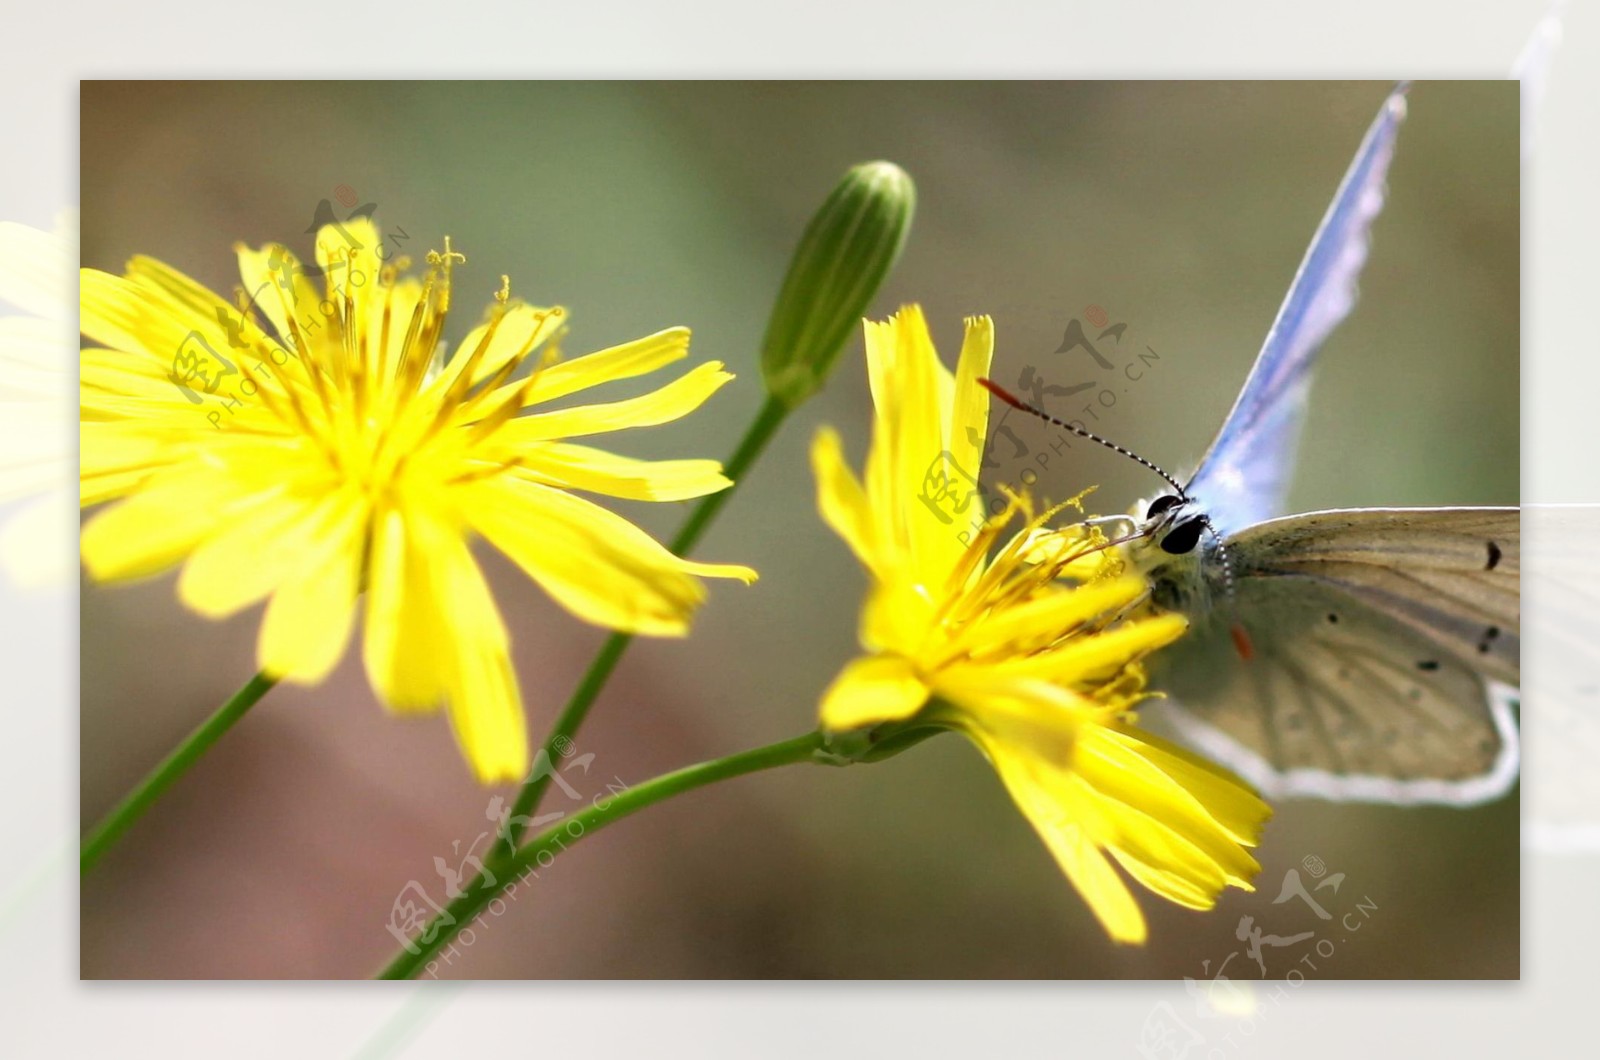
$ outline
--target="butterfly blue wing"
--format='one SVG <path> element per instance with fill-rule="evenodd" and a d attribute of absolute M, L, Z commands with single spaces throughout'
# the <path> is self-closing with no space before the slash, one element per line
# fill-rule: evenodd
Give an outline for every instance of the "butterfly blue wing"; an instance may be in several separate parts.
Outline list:
<path fill-rule="evenodd" d="M 1405 115 L 1405 82 L 1392 91 L 1365 137 L 1311 243 L 1239 397 L 1187 488 L 1223 536 L 1282 513 L 1310 383 L 1310 370 L 1319 346 L 1354 305 L 1357 277 L 1367 257 L 1369 229 L 1383 206 L 1384 183 L 1399 126 Z"/>

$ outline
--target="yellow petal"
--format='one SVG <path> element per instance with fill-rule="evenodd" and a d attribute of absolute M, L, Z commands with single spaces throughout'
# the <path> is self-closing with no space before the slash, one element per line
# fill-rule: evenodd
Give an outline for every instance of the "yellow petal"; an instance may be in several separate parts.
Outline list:
<path fill-rule="evenodd" d="M 1122 944 L 1142 945 L 1147 939 L 1148 931 L 1145 919 L 1129 888 L 1117 874 L 1106 855 L 1072 822 L 1062 817 L 1055 803 L 1032 795 L 1019 795 L 1018 789 L 1028 783 L 1008 781 L 1007 785 L 1020 808 L 1043 840 L 1063 872 L 1086 902 L 1111 939 Z"/>
<path fill-rule="evenodd" d="M 448 646 L 454 657 L 448 690 L 449 714 L 455 735 L 480 782 L 487 784 L 520 780 L 528 769 L 527 739 L 523 707 L 509 655 L 509 637 L 486 582 L 462 535 L 452 534 L 439 539 L 429 559 L 436 565 L 436 579 L 444 622 L 449 632 Z"/>
<path fill-rule="evenodd" d="M 1236 842 L 1246 846 L 1256 846 L 1272 810 L 1244 781 L 1227 770 L 1151 733 L 1140 730 L 1126 731 L 1113 729 L 1107 732 L 1107 740 L 1133 743 L 1139 756 L 1190 794 L 1212 819 Z"/>
<path fill-rule="evenodd" d="M 157 470 L 185 457 L 185 452 L 166 431 L 153 430 L 150 424 L 134 421 L 112 423 L 80 422 L 80 504 L 87 506 L 122 496 Z"/>
<path fill-rule="evenodd" d="M 449 534 L 420 512 L 404 515 L 391 508 L 374 519 L 368 573 L 368 595 L 363 651 L 368 676 L 386 706 L 399 712 L 430 712 L 443 704 L 453 676 L 454 661 L 449 650 L 453 633 L 446 625 L 440 597 L 433 583 L 434 567 L 430 559 L 447 544 Z"/>
<path fill-rule="evenodd" d="M 817 485 L 818 506 L 824 521 L 842 537 L 868 571 L 878 571 L 878 561 L 873 534 L 872 516 L 863 488 L 845 461 L 839 436 L 832 428 L 824 427 L 818 430 L 811 448 L 811 461 Z"/>
<path fill-rule="evenodd" d="M 697 577 L 730 577 L 751 582 L 756 572 L 741 566 L 698 563 L 680 559 L 623 518 L 585 500 L 524 479 L 504 478 L 472 484 L 464 506 L 475 528 L 578 617 L 609 628 L 657 636 L 686 636 L 689 618 L 706 594 Z"/>
<path fill-rule="evenodd" d="M 1187 618 L 1179 614 L 1170 613 L 1139 620 L 1131 620 L 1105 632 L 1070 639 L 1065 643 L 1037 654 L 1017 657 L 997 664 L 997 668 L 1008 674 L 1025 675 L 1077 685 L 1092 684 L 1110 679 L 1129 662 L 1177 640 L 1188 628 Z"/>
<path fill-rule="evenodd" d="M 691 334 L 688 328 L 672 327 L 646 337 L 549 366 L 541 370 L 526 398 L 526 404 L 531 405 L 556 399 L 603 383 L 633 378 L 653 371 L 687 357 Z M 521 384 L 507 384 L 508 391 Z"/>
<path fill-rule="evenodd" d="M 979 316 L 966 319 L 963 345 L 959 355 L 954 391 L 954 406 L 949 433 L 949 449 L 957 466 L 971 470 L 975 476 L 981 467 L 990 403 L 989 393 L 978 384 L 977 380 L 988 375 L 994 350 L 993 322 L 988 316 Z"/>
<path fill-rule="evenodd" d="M 717 460 L 699 459 L 648 461 L 619 456 L 600 449 L 570 443 L 544 442 L 520 449 L 516 457 L 527 471 L 549 484 L 627 499 L 651 501 L 674 501 L 698 497 L 720 491 L 732 485 Z"/>
<path fill-rule="evenodd" d="M 175 411 L 187 411 L 176 404 L 181 402 L 189 409 L 194 408 L 170 379 L 170 366 L 164 366 L 146 355 L 119 350 L 89 347 L 80 351 L 80 384 L 85 392 L 81 399 L 87 404 L 99 399 L 97 392 L 113 395 L 140 397 L 156 401 L 173 403 Z"/>
<path fill-rule="evenodd" d="M 905 548 L 895 512 L 902 499 L 897 493 L 898 480 L 896 470 L 897 429 L 896 398 L 893 393 L 892 375 L 896 356 L 895 325 L 893 321 L 868 321 L 863 322 L 863 334 L 870 389 L 873 397 L 874 411 L 872 435 L 865 471 L 865 487 L 873 514 L 880 527 L 878 538 L 884 547 Z"/>
<path fill-rule="evenodd" d="M 1250 822 L 1239 829 L 1251 837 L 1242 841 L 1253 844 L 1270 810 L 1240 782 L 1208 784 L 1189 790 L 1181 780 L 1193 779 L 1190 772 L 1175 775 L 1164 768 L 1174 764 L 1164 755 L 1159 765 L 1148 756 L 1142 733 L 1096 727 L 1089 738 L 1082 740 L 1075 756 L 1076 769 L 1083 782 L 1106 805 L 1107 822 L 1116 832 L 1105 841 L 1146 864 L 1203 884 L 1213 897 L 1227 881 L 1246 885 L 1260 867 L 1244 849 L 1234 830 L 1219 821 L 1218 814 L 1247 815 Z M 1202 794 L 1219 805 L 1216 813 L 1200 798 Z M 1201 774 L 1219 782 L 1222 778 L 1201 769 Z"/>
<path fill-rule="evenodd" d="M 326 224 L 319 228 L 314 239 L 314 258 L 322 275 L 319 296 L 326 297 L 329 290 L 339 302 L 348 294 L 359 300 L 377 289 L 378 276 L 383 264 L 377 253 L 382 243 L 382 237 L 376 226 L 368 216 L 355 216 L 347 220 Z"/>
<path fill-rule="evenodd" d="M 475 328 L 466 335 L 450 360 L 430 386 L 442 391 L 454 384 L 469 362 L 473 365 L 466 385 L 475 385 L 492 376 L 513 360 L 526 357 L 565 326 L 566 312 L 561 307 L 541 308 L 518 304 L 508 308 L 498 320 Z"/>
<path fill-rule="evenodd" d="M 102 345 L 126 351 L 136 351 L 161 361 L 159 353 L 153 354 L 145 347 L 142 335 L 149 294 L 129 280 L 93 268 L 82 268 L 80 272 L 80 331 Z"/>
<path fill-rule="evenodd" d="M 368 375 L 371 380 L 387 379 L 400 362 L 411 320 L 425 292 L 423 284 L 413 278 L 402 277 L 375 290 L 363 299 L 366 311 L 364 328 L 368 347 Z"/>
<path fill-rule="evenodd" d="M 859 628 L 861 645 L 869 651 L 897 653 L 915 657 L 924 651 L 930 623 L 935 620 L 939 604 L 917 584 L 901 574 L 897 565 L 886 574 L 875 574 L 862 610 Z M 898 563 L 903 557 L 893 556 L 890 561 Z"/>
<path fill-rule="evenodd" d="M 256 492 L 255 485 L 210 468 L 201 467 L 169 475 L 92 518 L 83 529 L 80 545 L 83 559 L 91 575 L 100 580 L 121 580 L 141 577 L 160 572 L 184 558 L 232 512 L 235 505 L 246 502 Z"/>
<path fill-rule="evenodd" d="M 508 423 L 499 433 L 503 445 L 589 435 L 631 428 L 652 426 L 673 421 L 691 413 L 734 377 L 725 371 L 721 363 L 713 361 L 701 364 L 676 380 L 654 391 L 638 397 L 605 404 L 579 406 L 546 413 L 523 416 Z"/>
<path fill-rule="evenodd" d="M 950 405 L 941 399 L 951 392 L 942 385 L 951 375 L 940 360 L 920 310 L 909 313 L 903 311 L 899 339 L 896 385 L 904 388 L 899 439 L 901 488 L 906 499 L 918 496 L 935 461 L 945 462 L 949 451 L 944 426 L 950 415 Z M 924 504 L 905 504 L 902 509 L 908 524 L 919 579 L 925 584 L 941 584 L 962 544 L 955 529 Z M 960 469 L 976 477 L 976 468 L 968 467 Z"/>
<path fill-rule="evenodd" d="M 1118 943 L 1142 944 L 1148 935 L 1145 919 L 1125 882 L 1118 875 L 1085 822 L 1081 799 L 1072 797 L 1076 780 L 1071 770 L 1072 749 L 1082 725 L 1050 703 L 1016 694 L 994 704 L 1004 706 L 966 729 L 991 761 L 1016 804 L 1047 846 L 1062 871 L 1080 893 L 1111 938 Z"/>
<path fill-rule="evenodd" d="M 1064 814 L 1080 824 L 1086 836 L 1126 867 L 1137 866 L 1135 877 L 1165 898 L 1194 909 L 1209 909 L 1227 882 L 1221 867 L 1183 833 L 1165 824 L 1154 809 L 1147 813 L 1144 803 L 1136 805 L 1094 788 L 1080 772 L 1065 780 L 1059 799 Z"/>
<path fill-rule="evenodd" d="M 318 322 L 325 318 L 319 309 L 323 294 L 307 277 L 298 258 L 286 248 L 277 244 L 269 244 L 255 251 L 241 243 L 234 246 L 245 291 L 255 308 L 263 314 L 275 330 L 283 348 L 298 356 L 300 351 L 293 338 L 302 321 Z"/>
<path fill-rule="evenodd" d="M 486 784 L 520 781 L 528 770 L 526 722 L 517 682 L 506 646 L 489 634 L 492 628 L 504 629 L 481 577 L 471 582 L 458 579 L 452 583 L 450 611 L 457 624 L 457 672 L 449 694 L 451 724 L 457 740 L 480 782 Z"/>
<path fill-rule="evenodd" d="M 495 650 L 481 643 L 462 644 L 461 674 L 450 696 L 450 717 L 456 737 L 480 782 L 486 784 L 513 782 L 522 779 L 528 770 L 526 724 L 517 681 L 508 656 L 504 650 Z"/>
<path fill-rule="evenodd" d="M 1042 635 L 1050 637 L 1113 614 L 1139 598 L 1147 590 L 1143 579 L 1112 579 L 1079 588 L 1061 588 L 1032 600 L 1001 609 L 963 629 L 952 645 L 952 651 L 963 653 L 986 652 L 1012 643 L 1032 641 Z M 1085 636 L 1070 646 L 1074 649 L 1084 649 L 1101 638 Z M 1132 658 L 1132 654 L 1123 654 L 1122 662 Z"/>
<path fill-rule="evenodd" d="M 305 541 L 277 540 L 266 549 L 293 552 L 294 569 L 273 592 L 263 620 L 259 645 L 260 666 L 265 672 L 299 683 L 316 683 L 325 678 L 342 656 L 350 634 L 360 580 L 365 508 L 355 497 L 331 498 L 323 507 L 328 513 Z"/>
<path fill-rule="evenodd" d="M 140 285 L 162 302 L 168 311 L 177 313 L 192 325 L 202 325 L 222 329 L 226 326 L 218 317 L 219 311 L 227 320 L 238 316 L 237 308 L 225 302 L 210 290 L 186 275 L 158 260 L 140 255 L 129 260 L 126 270 L 126 278 Z"/>
<path fill-rule="evenodd" d="M 925 586 L 942 586 L 965 552 L 964 527 L 933 498 L 945 486 L 961 492 L 963 509 L 970 508 L 975 495 L 979 465 L 958 463 L 947 436 L 956 395 L 952 376 L 940 361 L 919 307 L 907 306 L 886 324 L 867 325 L 867 358 L 875 408 L 874 435 L 867 466 L 866 489 L 879 530 L 880 549 L 900 552 L 908 577 Z M 977 337 L 970 357 L 977 359 Z"/>
<path fill-rule="evenodd" d="M 490 783 L 519 779 L 527 770 L 525 720 L 509 656 L 509 638 L 486 582 L 461 533 L 436 516 L 415 507 L 404 512 L 389 510 L 377 522 L 373 535 L 364 655 L 370 678 L 387 706 L 401 712 L 427 711 L 447 702 L 453 731 L 480 781 Z"/>
<path fill-rule="evenodd" d="M 928 699 L 929 691 L 905 659 L 890 655 L 877 655 L 855 659 L 837 676 L 824 695 L 820 712 L 821 723 L 826 729 L 842 732 L 886 722 L 903 720 L 915 714 Z"/>
<path fill-rule="evenodd" d="M 242 499 L 221 512 L 216 525 L 185 564 L 177 588 L 184 603 L 206 617 L 220 619 L 258 602 L 303 574 L 308 558 L 319 562 L 325 541 L 344 538 L 358 530 L 352 498 L 345 494 L 298 493 L 288 484 L 276 484 Z M 359 542 L 346 546 L 359 556 Z"/>

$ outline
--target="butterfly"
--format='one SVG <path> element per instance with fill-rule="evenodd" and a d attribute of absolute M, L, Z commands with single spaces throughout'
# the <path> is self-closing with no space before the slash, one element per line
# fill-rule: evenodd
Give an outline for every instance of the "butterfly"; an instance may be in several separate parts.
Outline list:
<path fill-rule="evenodd" d="M 989 381 L 984 385 L 1008 403 L 1128 454 L 1166 479 L 1173 490 L 1149 502 L 1126 544 L 1129 560 L 1151 581 L 1153 603 L 1191 618 L 1190 633 L 1151 659 L 1151 684 L 1172 695 L 1166 718 L 1189 742 L 1238 771 L 1269 796 L 1303 795 L 1378 802 L 1471 804 L 1497 797 L 1515 781 L 1519 743 L 1512 708 L 1519 679 L 1520 513 L 1517 508 L 1372 508 L 1282 515 L 1318 347 L 1352 308 L 1373 222 L 1383 206 L 1385 177 L 1406 108 L 1406 84 L 1391 92 L 1373 122 L 1316 232 L 1234 407 L 1186 486 L 1119 446 L 1025 404 Z"/>

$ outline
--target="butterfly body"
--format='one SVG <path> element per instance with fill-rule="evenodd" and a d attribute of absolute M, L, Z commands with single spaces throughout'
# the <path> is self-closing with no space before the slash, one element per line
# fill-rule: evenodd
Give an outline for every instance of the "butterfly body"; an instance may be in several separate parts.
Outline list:
<path fill-rule="evenodd" d="M 1516 740 L 1505 698 L 1488 692 L 1484 681 L 1519 684 L 1519 513 L 1516 508 L 1340 509 L 1283 517 L 1258 524 L 1187 556 L 1171 557 L 1151 570 L 1153 601 L 1191 617 L 1191 634 L 1152 661 L 1153 678 L 1177 703 L 1169 718 L 1183 734 L 1217 752 L 1261 786 L 1276 793 L 1405 802 L 1471 802 L 1497 794 L 1515 776 Z M 1225 549 L 1233 569 L 1225 578 L 1219 554 Z M 1160 551 L 1154 545 L 1133 550 L 1134 556 Z"/>
<path fill-rule="evenodd" d="M 1223 562 L 1215 542 L 1207 539 L 1202 513 L 1195 512 L 1190 503 L 1163 504 L 1173 495 L 1164 495 L 1143 506 L 1146 513 L 1136 536 L 1124 550 L 1136 571 L 1151 581 L 1153 602 L 1162 609 L 1182 612 L 1194 618 L 1204 618 L 1214 613 L 1214 601 L 1226 591 Z"/>

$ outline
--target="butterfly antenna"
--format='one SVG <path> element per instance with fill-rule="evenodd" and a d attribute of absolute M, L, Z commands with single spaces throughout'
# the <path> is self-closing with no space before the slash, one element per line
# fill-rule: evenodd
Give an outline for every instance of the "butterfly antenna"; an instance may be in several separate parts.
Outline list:
<path fill-rule="evenodd" d="M 1023 401 L 988 378 L 978 378 L 978 383 L 998 398 L 1014 408 L 1031 414 L 1059 427 L 1103 446 L 1131 459 L 1160 476 L 1175 490 L 1180 498 L 1189 500 L 1184 486 L 1156 464 L 1117 444 L 1086 429 L 1053 416 Z"/>
<path fill-rule="evenodd" d="M 992 394 L 1012 407 L 1033 415 L 1072 433 L 1101 445 L 1133 460 L 1158 475 L 1173 488 L 1179 498 L 1185 501 L 1190 500 L 1186 488 L 1156 464 L 1121 446 L 1086 429 L 1053 416 L 1023 401 L 988 378 L 979 378 L 978 382 Z M 1203 517 L 1205 528 L 1215 542 L 1223 570 L 1225 595 L 1235 616 L 1231 634 L 1236 649 L 1241 658 L 1248 660 L 1253 657 L 1253 647 L 1247 632 L 1239 619 L 1232 557 L 1222 537 L 1209 517 Z"/>

